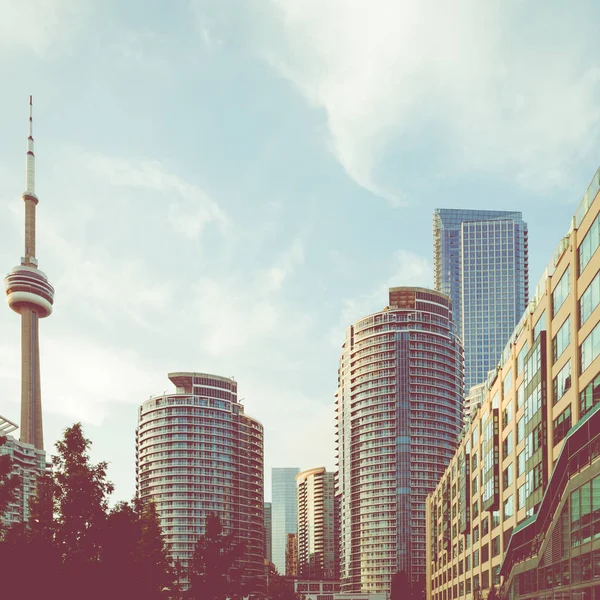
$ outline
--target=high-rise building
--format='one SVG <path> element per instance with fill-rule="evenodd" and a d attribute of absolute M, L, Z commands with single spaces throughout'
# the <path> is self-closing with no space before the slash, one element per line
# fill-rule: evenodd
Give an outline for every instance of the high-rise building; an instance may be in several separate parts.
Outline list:
<path fill-rule="evenodd" d="M 595 175 L 565 237 L 560 242 L 536 290 L 535 296 L 509 338 L 493 375 L 487 380 L 485 400 L 473 413 L 451 463 L 427 501 L 428 599 L 487 597 L 493 586 L 509 599 L 556 598 L 584 600 L 599 598 L 600 545 L 600 292 L 600 169 Z"/>
<path fill-rule="evenodd" d="M 264 533 L 265 545 L 265 559 L 268 564 L 272 562 L 271 540 L 272 522 L 272 506 L 270 502 L 264 502 L 264 527 L 265 535 Z"/>
<path fill-rule="evenodd" d="M 335 500 L 335 484 L 333 472 L 327 472 L 324 467 L 302 471 L 296 478 L 297 484 L 298 538 L 298 552 L 299 574 L 301 578 L 318 580 L 325 579 L 335 579 L 339 576 L 336 567 L 338 549 L 337 538 Z"/>
<path fill-rule="evenodd" d="M 287 534 L 292 533 L 297 533 L 297 519 L 296 476 L 299 472 L 299 468 L 272 468 L 272 541 L 271 545 L 272 561 L 279 574 L 284 575 L 286 571 L 286 550 L 288 541 Z"/>
<path fill-rule="evenodd" d="M 336 401 L 336 425 L 338 465 L 336 480 L 336 494 L 339 500 L 340 574 L 342 592 L 361 593 L 380 593 L 389 591 L 392 576 L 398 571 L 405 571 L 412 581 L 421 581 L 425 574 L 425 498 L 434 487 L 454 453 L 462 424 L 463 374 L 463 350 L 452 316 L 452 303 L 446 295 L 428 289 L 400 286 L 389 290 L 389 305 L 379 312 L 363 318 L 347 329 L 340 360 Z"/>
<path fill-rule="evenodd" d="M 488 372 L 495 367 L 506 342 L 525 309 L 528 299 L 528 240 L 527 227 L 520 212 L 450 209 L 436 209 L 433 218 L 434 240 L 434 288 L 451 297 L 455 323 L 459 326 L 465 357 L 465 391 L 486 380 Z"/>
<path fill-rule="evenodd" d="M 39 201 L 35 191 L 35 160 L 32 121 L 32 99 L 30 95 L 29 110 L 29 134 L 27 142 L 26 167 L 26 188 L 22 195 L 25 207 L 25 241 L 24 254 L 20 263 L 5 278 L 7 301 L 10 308 L 21 316 L 21 412 L 20 437 L 18 441 L 11 436 L 0 449 L 0 453 L 8 454 L 12 457 L 15 470 L 20 476 L 21 484 L 16 501 L 11 504 L 6 515 L 0 517 L 7 523 L 26 521 L 29 516 L 29 499 L 35 492 L 35 481 L 46 469 L 46 455 L 44 451 L 41 394 L 39 349 L 39 320 L 51 315 L 54 298 L 54 289 L 43 272 L 39 270 L 36 254 L 36 207 Z M 16 430 L 9 421 L 0 417 L 1 428 L 5 433 Z"/>
<path fill-rule="evenodd" d="M 214 513 L 220 517 L 225 533 L 234 533 L 237 539 L 246 545 L 241 565 L 245 581 L 255 583 L 255 592 L 262 593 L 265 580 L 264 557 L 264 539 L 263 426 L 246 414 L 237 397 L 237 382 L 230 378 L 201 373 L 178 372 L 169 374 L 169 378 L 176 388 L 175 392 L 150 398 L 141 404 L 136 436 L 137 494 L 142 501 L 155 501 L 164 536 L 171 558 L 180 560 L 184 567 L 192 557 L 196 541 L 204 532 L 206 515 Z"/>

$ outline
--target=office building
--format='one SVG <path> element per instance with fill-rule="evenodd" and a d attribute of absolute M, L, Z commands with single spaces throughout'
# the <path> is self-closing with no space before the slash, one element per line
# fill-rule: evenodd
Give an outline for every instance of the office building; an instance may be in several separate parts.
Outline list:
<path fill-rule="evenodd" d="M 472 416 L 453 459 L 428 500 L 428 598 L 435 600 L 485 598 L 493 587 L 510 600 L 565 599 L 592 600 L 599 597 L 600 554 L 600 298 L 600 169 L 595 175 L 565 237 L 560 242 L 524 315 L 510 336 L 493 375 L 488 380 L 485 401 Z"/>
<path fill-rule="evenodd" d="M 204 532 L 206 515 L 213 513 L 220 517 L 225 533 L 234 533 L 237 539 L 245 544 L 245 554 L 240 564 L 245 581 L 253 583 L 255 593 L 261 594 L 265 585 L 264 540 L 263 428 L 259 422 L 247 415 L 237 397 L 237 382 L 230 378 L 201 373 L 179 372 L 169 374 L 169 378 L 176 388 L 175 392 L 152 397 L 141 404 L 136 437 L 137 493 L 142 501 L 155 501 L 164 537 L 171 559 L 179 559 L 184 567 L 192 557 L 196 541 Z"/>
<path fill-rule="evenodd" d="M 296 476 L 299 472 L 299 468 L 272 468 L 272 514 L 272 541 L 271 545 L 272 561 L 279 574 L 286 575 L 286 552 L 289 533 L 297 534 L 297 510 L 296 487 Z"/>
<path fill-rule="evenodd" d="M 435 486 L 454 453 L 462 424 L 463 378 L 463 351 L 456 327 L 452 319 L 452 303 L 446 295 L 424 288 L 400 287 L 389 290 L 389 305 L 379 312 L 361 319 L 347 329 L 340 360 L 336 401 L 336 428 L 338 461 L 336 479 L 336 495 L 339 502 L 340 572 L 342 593 L 384 593 L 389 591 L 392 577 L 397 571 L 405 571 L 413 582 L 423 582 L 425 571 L 425 497 Z"/>
<path fill-rule="evenodd" d="M 8 305 L 21 316 L 21 416 L 19 441 L 10 435 L 0 452 L 11 456 L 16 473 L 21 476 L 21 485 L 16 498 L 5 515 L 0 515 L 4 524 L 25 521 L 29 518 L 29 499 L 35 492 L 37 477 L 46 471 L 46 456 L 44 451 L 39 352 L 39 320 L 49 316 L 54 302 L 54 289 L 43 272 L 38 269 L 38 260 L 36 254 L 36 208 L 39 200 L 35 192 L 35 161 L 32 119 L 32 99 L 30 95 L 29 110 L 29 135 L 27 141 L 26 168 L 26 188 L 22 195 L 25 208 L 25 237 L 24 254 L 19 264 L 4 278 Z M 4 418 L 0 418 L 0 430 L 5 434 L 15 432 L 16 425 Z"/>
<path fill-rule="evenodd" d="M 323 466 L 301 472 L 296 478 L 297 485 L 298 539 L 298 552 L 299 574 L 302 578 L 315 580 L 328 579 L 337 579 L 337 557 L 338 541 L 336 533 L 335 484 L 333 472 L 327 472 Z"/>
<path fill-rule="evenodd" d="M 465 362 L 465 391 L 486 380 L 488 372 L 495 367 L 507 340 L 526 307 L 528 299 L 528 246 L 527 227 L 520 212 L 447 209 L 436 209 L 433 216 L 434 232 L 434 289 L 451 296 L 454 318 L 459 329 L 464 348 Z"/>

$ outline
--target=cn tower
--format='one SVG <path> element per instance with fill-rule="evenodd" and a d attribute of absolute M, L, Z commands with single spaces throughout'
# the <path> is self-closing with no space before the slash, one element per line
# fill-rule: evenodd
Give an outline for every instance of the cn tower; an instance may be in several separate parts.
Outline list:
<path fill-rule="evenodd" d="M 51 315 L 54 298 L 54 289 L 43 272 L 38 269 L 35 244 L 36 222 L 36 207 L 39 201 L 35 191 L 35 161 L 32 119 L 32 97 L 30 96 L 29 136 L 27 142 L 26 169 L 26 188 L 22 195 L 25 206 L 25 251 L 19 266 L 14 267 L 5 279 L 7 299 L 10 308 L 21 315 L 21 408 L 20 441 L 43 451 L 43 432 L 41 400 L 39 345 L 39 319 Z"/>

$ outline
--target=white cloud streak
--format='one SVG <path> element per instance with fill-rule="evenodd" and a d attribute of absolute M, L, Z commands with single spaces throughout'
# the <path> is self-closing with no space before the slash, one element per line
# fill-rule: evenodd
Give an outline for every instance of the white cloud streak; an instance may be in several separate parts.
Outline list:
<path fill-rule="evenodd" d="M 558 5 L 549 6 L 531 23 L 524 3 L 465 0 L 448 4 L 431 0 L 377 0 L 367 3 L 345 0 L 289 2 L 285 0 L 270 0 L 277 13 L 275 32 L 264 41 L 264 55 L 283 77 L 289 79 L 314 106 L 325 109 L 333 152 L 346 171 L 359 185 L 395 203 L 404 202 L 403 189 L 388 190 L 376 172 L 391 147 L 401 147 L 424 134 L 432 137 L 432 146 L 439 143 L 444 154 L 442 168 L 446 171 L 484 172 L 512 176 L 524 186 L 538 189 L 563 184 L 566 170 L 592 149 L 600 128 L 600 62 L 595 42 L 583 35 L 573 38 L 573 25 Z"/>

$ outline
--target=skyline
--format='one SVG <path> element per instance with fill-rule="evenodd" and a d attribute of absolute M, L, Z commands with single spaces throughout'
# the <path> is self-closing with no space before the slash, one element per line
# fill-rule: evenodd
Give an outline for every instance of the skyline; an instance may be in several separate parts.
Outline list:
<path fill-rule="evenodd" d="M 93 458 L 110 460 L 108 475 L 117 485 L 113 500 L 131 498 L 135 485 L 135 429 L 138 405 L 165 388 L 164 373 L 184 369 L 237 377 L 247 410 L 265 426 L 265 490 L 272 467 L 333 468 L 333 426 L 337 365 L 345 327 L 382 307 L 388 286 L 432 285 L 431 214 L 437 207 L 494 208 L 522 211 L 530 234 L 530 290 L 534 289 L 598 165 L 599 42 L 592 32 L 598 11 L 590 2 L 565 11 L 552 4 L 533 21 L 525 8 L 480 7 L 464 2 L 455 15 L 439 9 L 432 23 L 416 4 L 374 3 L 364 24 L 357 5 L 333 3 L 320 13 L 310 1 L 302 7 L 270 3 L 271 14 L 253 4 L 239 4 L 241 15 L 233 17 L 213 2 L 176 6 L 165 20 L 159 4 L 123 6 L 64 2 L 32 4 L 31 37 L 16 37 L 10 26 L 28 21 L 27 9 L 6 1 L 0 59 L 7 68 L 6 94 L 0 101 L 0 212 L 3 222 L 0 250 L 7 271 L 22 245 L 22 156 L 26 97 L 35 95 L 38 190 L 40 194 L 38 247 L 61 301 L 45 324 L 41 348 L 45 442 L 49 453 L 64 428 L 80 419 L 94 444 Z M 19 412 L 19 324 L 6 305 L 0 312 L 0 414 L 16 422 Z M 465 42 L 442 36 L 451 52 L 444 58 L 417 41 L 426 26 L 439 33 L 445 21 L 459 19 Z M 322 52 L 307 47 L 306 39 L 323 40 L 333 18 L 340 23 Z M 414 31 L 403 41 L 387 20 L 403 30 L 402 18 L 412 16 Z M 381 31 L 380 44 L 357 35 L 362 26 Z M 501 68 L 482 75 L 483 61 L 497 58 Z M 475 42 L 481 42 L 482 55 L 462 63 Z M 353 77 L 339 84 L 349 60 L 354 61 Z M 359 42 L 344 59 L 344 36 Z M 516 48 L 504 47 L 499 39 L 510 30 Z M 393 57 L 399 77 L 388 82 Z M 409 83 L 415 94 L 398 103 Z M 545 26 L 553 31 L 553 45 L 547 46 Z M 425 101 L 428 96 L 441 103 L 438 111 Z M 413 45 L 407 58 L 404 43 Z"/>

